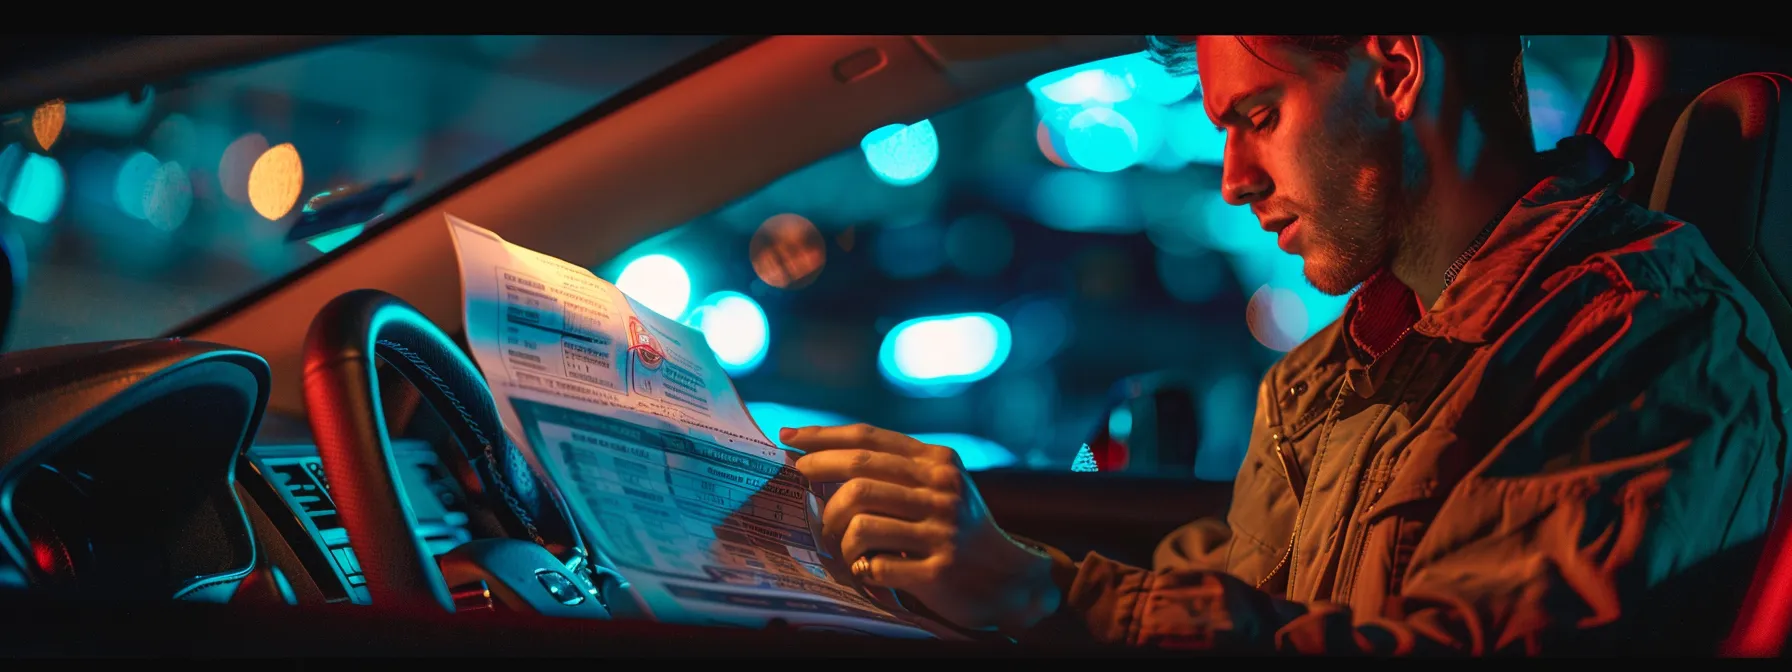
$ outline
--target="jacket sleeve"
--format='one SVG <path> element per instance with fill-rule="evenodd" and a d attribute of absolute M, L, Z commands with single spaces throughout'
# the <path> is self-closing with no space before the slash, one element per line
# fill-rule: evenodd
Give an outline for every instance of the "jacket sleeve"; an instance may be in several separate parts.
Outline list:
<path fill-rule="evenodd" d="M 1739 592 L 1755 559 L 1748 545 L 1765 535 L 1777 497 L 1788 442 L 1781 405 L 1788 395 L 1786 362 L 1760 312 L 1718 292 L 1688 290 L 1661 295 L 1628 290 L 1604 292 L 1548 324 L 1521 324 L 1549 337 L 1513 335 L 1479 379 L 1468 380 L 1479 406 L 1511 409 L 1480 426 L 1500 429 L 1485 458 L 1446 496 L 1397 590 L 1380 613 L 1358 613 L 1333 602 L 1296 603 L 1271 596 L 1230 575 L 1209 569 L 1146 571 L 1092 554 L 1061 574 L 1065 598 L 1058 615 L 1041 624 L 1054 640 L 1074 636 L 1125 645 L 1314 653 L 1536 653 L 1582 646 L 1647 646 L 1657 633 L 1694 627 L 1684 610 L 1707 601 L 1713 589 Z M 1719 634 L 1731 624 L 1709 624 Z"/>
<path fill-rule="evenodd" d="M 1153 569 L 1158 571 L 1181 570 L 1198 570 L 1221 571 L 1225 569 L 1227 551 L 1232 538 L 1231 530 L 1222 518 L 1208 517 L 1183 525 L 1165 537 L 1156 548 L 1153 557 Z"/>

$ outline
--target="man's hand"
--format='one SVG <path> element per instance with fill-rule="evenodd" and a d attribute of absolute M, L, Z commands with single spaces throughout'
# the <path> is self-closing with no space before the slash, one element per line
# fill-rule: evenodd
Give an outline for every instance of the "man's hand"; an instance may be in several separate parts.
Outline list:
<path fill-rule="evenodd" d="M 780 438 L 785 444 L 808 452 L 794 466 L 813 482 L 842 484 L 823 510 L 823 535 L 839 546 L 847 563 L 869 555 L 869 570 L 859 577 L 868 583 L 911 593 L 939 615 L 962 627 L 1018 633 L 1056 610 L 1061 597 L 1051 578 L 1051 559 L 1016 542 L 996 525 L 952 448 L 925 444 L 905 435 L 861 424 L 851 426 L 783 428 Z"/>

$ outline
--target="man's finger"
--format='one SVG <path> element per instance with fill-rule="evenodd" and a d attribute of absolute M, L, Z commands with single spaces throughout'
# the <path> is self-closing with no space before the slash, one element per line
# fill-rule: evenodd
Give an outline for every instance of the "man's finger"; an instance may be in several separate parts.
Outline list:
<path fill-rule="evenodd" d="M 874 514 L 862 514 L 851 518 L 842 539 L 841 549 L 845 558 L 854 559 L 879 553 L 900 554 L 906 553 L 914 557 L 922 557 L 933 552 L 947 537 L 936 525 L 906 521 Z"/>
<path fill-rule="evenodd" d="M 875 514 L 917 523 L 941 512 L 938 495 L 928 490 L 906 487 L 885 481 L 863 478 L 855 478 L 845 483 L 828 501 L 823 511 L 823 535 L 834 538 L 844 535 L 847 525 L 856 515 Z"/>
<path fill-rule="evenodd" d="M 863 424 L 828 427 L 817 426 L 797 428 L 785 428 L 780 433 L 780 439 L 783 443 L 811 454 L 822 451 L 845 449 L 872 450 L 910 457 L 922 457 L 928 454 L 928 446 L 906 435 Z"/>
<path fill-rule="evenodd" d="M 856 478 L 869 478 L 911 487 L 918 487 L 925 483 L 926 474 L 922 472 L 920 464 L 908 458 L 881 452 L 854 449 L 850 450 L 838 450 L 807 454 L 797 460 L 793 466 L 812 482 L 823 483 L 846 482 Z"/>
<path fill-rule="evenodd" d="M 935 574 L 931 559 L 905 558 L 898 555 L 883 554 L 868 558 L 865 572 L 858 575 L 861 581 L 869 584 L 913 593 L 932 584 Z"/>

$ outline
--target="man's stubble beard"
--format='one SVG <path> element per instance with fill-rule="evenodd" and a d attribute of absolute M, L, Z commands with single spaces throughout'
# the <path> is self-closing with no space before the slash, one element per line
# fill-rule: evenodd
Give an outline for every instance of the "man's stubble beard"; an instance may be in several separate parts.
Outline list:
<path fill-rule="evenodd" d="M 1423 159 L 1415 143 L 1408 142 L 1398 125 L 1370 138 L 1357 127 L 1343 134 L 1342 141 L 1319 152 L 1321 169 L 1332 175 L 1353 175 L 1349 183 L 1339 182 L 1324 197 L 1321 211 L 1328 221 L 1326 226 L 1308 227 L 1321 257 L 1305 264 L 1306 279 L 1319 291 L 1336 297 L 1349 293 L 1376 272 L 1404 260 L 1422 256 L 1428 241 L 1415 223 L 1420 219 L 1417 204 L 1427 188 Z"/>

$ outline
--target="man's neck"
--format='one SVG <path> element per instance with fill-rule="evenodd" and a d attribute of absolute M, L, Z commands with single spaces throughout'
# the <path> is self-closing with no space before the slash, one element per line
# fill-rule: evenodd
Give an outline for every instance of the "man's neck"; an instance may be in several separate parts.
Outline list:
<path fill-rule="evenodd" d="M 1395 277 L 1412 290 L 1427 309 L 1435 304 L 1445 288 L 1448 270 L 1485 229 L 1510 209 L 1518 197 L 1536 183 L 1535 153 L 1521 156 L 1486 156 L 1466 169 L 1441 161 L 1433 166 L 1449 166 L 1433 173 L 1425 202 L 1413 210 L 1417 221 L 1410 223 L 1409 236 L 1393 261 L 1391 270 Z"/>

